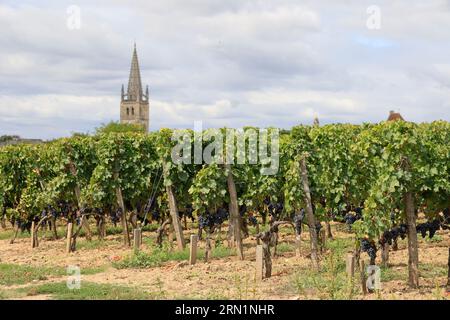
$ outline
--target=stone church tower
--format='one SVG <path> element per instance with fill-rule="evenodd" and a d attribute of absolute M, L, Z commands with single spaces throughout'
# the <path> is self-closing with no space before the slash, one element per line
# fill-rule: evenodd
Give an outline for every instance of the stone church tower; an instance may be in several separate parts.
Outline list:
<path fill-rule="evenodd" d="M 134 45 L 130 74 L 128 84 L 127 92 L 125 93 L 123 84 L 122 86 L 120 110 L 120 123 L 139 124 L 144 126 L 146 132 L 149 130 L 149 100 L 148 85 L 146 88 L 145 95 L 143 92 L 140 71 L 136 49 L 136 45 Z"/>

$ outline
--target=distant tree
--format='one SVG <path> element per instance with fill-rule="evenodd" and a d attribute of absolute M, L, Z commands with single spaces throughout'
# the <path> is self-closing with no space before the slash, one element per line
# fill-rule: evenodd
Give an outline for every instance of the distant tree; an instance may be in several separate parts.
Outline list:
<path fill-rule="evenodd" d="M 19 140 L 20 138 L 19 136 L 15 135 L 4 135 L 0 136 L 0 143 L 5 142 L 6 142 L 14 140 Z"/>
<path fill-rule="evenodd" d="M 72 132 L 72 137 L 88 137 L 89 135 L 88 133 L 74 132 Z"/>
<path fill-rule="evenodd" d="M 116 122 L 113 121 L 109 123 L 98 128 L 96 128 L 96 134 L 106 133 L 117 132 L 145 132 L 145 128 L 143 126 L 136 124 L 123 124 Z"/>

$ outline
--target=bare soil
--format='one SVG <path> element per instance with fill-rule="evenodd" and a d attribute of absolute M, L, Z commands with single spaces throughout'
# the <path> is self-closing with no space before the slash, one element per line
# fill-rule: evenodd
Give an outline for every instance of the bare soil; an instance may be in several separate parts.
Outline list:
<path fill-rule="evenodd" d="M 103 271 L 94 274 L 82 275 L 82 281 L 123 285 L 136 287 L 164 299 L 176 299 L 180 298 L 197 299 L 317 299 L 322 297 L 321 292 L 313 288 L 302 293 L 295 287 L 295 278 L 310 269 L 308 234 L 302 234 L 302 251 L 299 257 L 292 251 L 283 252 L 273 259 L 273 277 L 255 282 L 255 239 L 251 236 L 245 239 L 245 261 L 240 261 L 234 256 L 212 260 L 207 263 L 199 261 L 193 267 L 179 261 L 170 261 L 159 267 L 140 269 L 117 269 L 112 266 L 112 261 L 120 261 L 131 254 L 131 249 L 124 246 L 121 241 L 121 235 L 111 235 L 106 238 L 103 245 L 95 248 L 82 248 L 73 253 L 67 254 L 65 239 L 53 240 L 41 239 L 38 248 L 31 249 L 30 238 L 18 238 L 13 245 L 7 240 L 0 240 L 0 263 L 53 267 L 66 267 L 70 265 L 79 265 L 83 274 L 83 268 L 103 267 Z M 391 279 L 384 281 L 380 292 L 362 296 L 359 289 L 352 299 L 448 299 L 445 293 L 446 275 L 442 271 L 447 265 L 450 236 L 448 232 L 438 231 L 438 241 L 425 241 L 420 238 L 419 261 L 427 268 L 420 277 L 420 289 L 409 289 L 406 282 L 408 255 L 406 247 L 406 240 L 399 241 L 399 250 L 390 252 L 390 265 Z M 291 231 L 283 229 L 279 243 L 288 243 L 294 247 L 294 236 Z M 333 224 L 333 231 L 335 238 L 350 238 L 354 235 L 342 231 L 342 225 Z M 64 281 L 66 277 L 49 277 L 29 284 Z M 51 295 L 38 295 L 24 298 L 28 299 L 52 299 Z M 25 286 L 0 286 L 0 290 L 9 290 Z M 145 232 L 144 237 L 155 238 L 155 232 Z M 368 265 L 368 256 L 364 253 L 362 257 Z M 323 260 L 330 252 L 329 248 L 323 255 Z M 85 239 L 78 239 L 79 243 L 83 243 Z M 148 248 L 143 243 L 143 251 Z M 377 256 L 377 265 L 381 262 Z M 359 281 L 357 276 L 354 281 Z"/>

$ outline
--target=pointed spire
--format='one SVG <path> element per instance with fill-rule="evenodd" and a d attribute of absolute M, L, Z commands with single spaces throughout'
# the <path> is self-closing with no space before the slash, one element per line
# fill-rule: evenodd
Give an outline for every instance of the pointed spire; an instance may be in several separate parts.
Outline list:
<path fill-rule="evenodd" d="M 137 101 L 142 100 L 142 93 L 143 95 L 141 81 L 140 70 L 138 60 L 136 47 L 136 43 L 135 42 L 133 53 L 131 66 L 129 79 L 128 86 L 128 90 L 127 94 L 128 100 Z"/>
<path fill-rule="evenodd" d="M 121 92 L 121 96 L 122 102 L 124 99 L 125 94 L 124 91 L 124 86 L 122 83 Z"/>
<path fill-rule="evenodd" d="M 149 98 L 149 88 L 147 84 L 146 88 L 146 92 L 145 94 L 147 101 Z"/>

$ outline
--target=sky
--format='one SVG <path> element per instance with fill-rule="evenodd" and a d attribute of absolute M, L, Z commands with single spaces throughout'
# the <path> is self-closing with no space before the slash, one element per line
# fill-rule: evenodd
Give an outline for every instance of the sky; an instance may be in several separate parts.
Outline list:
<path fill-rule="evenodd" d="M 450 119 L 450 0 L 350 0 L 332 1 L 310 0 L 224 0 L 46 1 L 20 1 L 0 0 L 0 134 L 16 134 L 26 138 L 50 139 L 70 135 L 75 132 L 92 132 L 102 124 L 119 120 L 120 91 L 122 83 L 127 85 L 134 41 L 137 47 L 143 85 L 148 84 L 150 93 L 150 131 L 162 128 L 193 128 L 195 121 L 202 121 L 203 128 L 212 127 L 272 126 L 287 128 L 300 124 L 311 124 L 316 115 L 322 124 L 377 122 L 385 120 L 390 110 L 399 111 L 406 120 L 418 122 Z"/>

